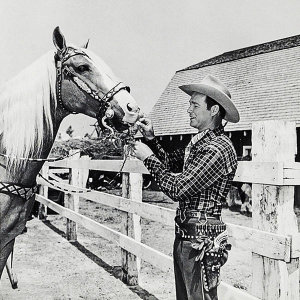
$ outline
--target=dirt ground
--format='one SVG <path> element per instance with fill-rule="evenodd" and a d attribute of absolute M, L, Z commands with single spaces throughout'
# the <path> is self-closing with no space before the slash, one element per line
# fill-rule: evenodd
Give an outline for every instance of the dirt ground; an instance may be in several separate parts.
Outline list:
<path fill-rule="evenodd" d="M 68 293 L 60 296 L 58 291 L 54 297 L 46 299 L 139 299 L 153 300 L 157 299 L 168 300 L 175 299 L 175 290 L 173 272 L 163 272 L 147 263 L 142 261 L 140 284 L 136 287 L 126 287 L 120 280 L 121 263 L 120 248 L 80 226 L 78 232 L 78 242 L 71 245 L 76 251 L 71 253 L 60 262 L 60 253 L 56 242 L 46 244 L 48 256 L 42 258 L 47 265 L 47 276 L 40 275 L 37 267 L 29 268 L 28 275 L 33 277 L 39 285 L 49 286 L 49 278 L 58 280 L 58 271 L 62 272 L 64 262 L 68 259 L 68 264 L 73 266 L 70 272 L 64 276 L 68 279 Z M 228 261 L 221 271 L 222 280 L 236 287 L 246 290 L 250 290 L 251 280 L 251 252 L 236 249 L 233 244 L 233 248 L 230 252 Z M 174 235 L 173 227 L 167 226 L 153 221 L 142 219 L 142 242 L 166 254 L 172 255 L 172 246 Z M 120 225 L 121 218 L 118 210 L 85 200 L 80 200 L 80 213 L 89 217 L 111 228 L 118 230 Z M 89 277 L 94 279 L 95 266 L 101 274 L 109 275 L 109 293 L 102 289 L 101 295 L 95 297 L 90 294 L 80 294 L 77 290 L 82 290 L 89 281 Z M 57 215 L 51 215 L 45 224 L 48 230 L 52 231 L 50 239 L 54 239 L 64 237 L 66 222 L 65 218 Z M 145 190 L 143 196 L 143 201 L 152 204 L 175 209 L 177 205 L 160 192 Z M 252 226 L 251 218 L 225 208 L 223 214 L 223 221 L 245 226 Z M 25 263 L 31 266 L 36 266 L 38 258 L 33 255 L 26 255 L 26 262 L 19 261 L 19 264 Z M 25 252 L 33 249 L 26 249 L 26 243 L 22 242 L 22 235 L 16 243 L 17 252 Z M 122 291 L 122 296 L 117 296 L 120 283 L 127 288 L 131 296 L 125 295 Z M 71 244 L 62 238 L 65 249 Z M 26 235 L 30 237 L 31 232 L 30 221 Z M 80 279 L 82 267 L 86 276 Z M 104 285 L 99 280 L 92 284 Z M 61 280 L 58 285 L 64 290 Z M 113 194 L 121 194 L 118 189 Z M 90 262 L 85 263 L 83 257 Z M 39 299 L 33 297 L 25 299 Z M 115 279 L 117 283 L 111 284 Z M 43 247 L 43 244 L 36 247 Z"/>

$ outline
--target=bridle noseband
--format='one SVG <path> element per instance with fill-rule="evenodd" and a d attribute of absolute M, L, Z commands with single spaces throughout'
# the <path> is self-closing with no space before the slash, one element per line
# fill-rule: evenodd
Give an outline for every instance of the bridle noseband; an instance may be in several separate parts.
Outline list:
<path fill-rule="evenodd" d="M 68 78 L 73 82 L 74 82 L 79 89 L 86 93 L 94 99 L 100 102 L 100 107 L 97 115 L 97 119 L 101 114 L 104 108 L 106 109 L 110 106 L 109 104 L 115 95 L 122 90 L 127 90 L 125 91 L 130 92 L 130 87 L 124 85 L 120 82 L 107 92 L 104 92 L 100 90 L 96 90 L 92 89 L 89 85 L 77 76 L 68 66 L 63 64 L 72 57 L 78 55 L 82 55 L 90 58 L 86 53 L 79 49 L 76 49 L 71 47 L 67 47 L 64 52 L 58 51 L 56 52 L 54 58 L 55 58 L 56 72 L 56 96 L 58 104 L 66 111 L 73 114 L 77 114 L 77 112 L 72 111 L 66 107 L 62 100 L 61 89 L 63 75 Z M 100 91 L 103 95 L 102 97 L 98 96 Z"/>

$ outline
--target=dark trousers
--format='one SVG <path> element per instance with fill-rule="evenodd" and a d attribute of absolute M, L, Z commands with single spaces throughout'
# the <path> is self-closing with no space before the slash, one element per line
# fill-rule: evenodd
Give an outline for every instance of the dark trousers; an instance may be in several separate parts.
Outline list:
<path fill-rule="evenodd" d="M 173 251 L 174 265 L 175 280 L 176 286 L 176 300 L 218 300 L 217 293 L 217 287 L 208 292 L 205 291 L 203 287 L 201 272 L 200 267 L 200 262 L 195 260 L 196 255 L 195 250 L 191 246 L 191 242 L 181 239 L 176 236 L 174 243 Z"/>

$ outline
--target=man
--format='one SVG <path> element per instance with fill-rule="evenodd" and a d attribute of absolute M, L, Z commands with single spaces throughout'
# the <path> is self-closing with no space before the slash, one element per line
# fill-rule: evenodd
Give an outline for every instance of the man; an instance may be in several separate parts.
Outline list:
<path fill-rule="evenodd" d="M 219 269 L 227 261 L 227 250 L 231 247 L 227 243 L 227 236 L 226 226 L 221 219 L 222 203 L 226 201 L 226 197 L 230 188 L 237 166 L 237 156 L 231 141 L 224 133 L 222 119 L 235 123 L 239 121 L 239 113 L 231 100 L 231 96 L 226 86 L 215 77 L 208 75 L 198 84 L 183 85 L 178 88 L 191 96 L 188 112 L 191 126 L 198 129 L 198 134 L 194 136 L 185 151 L 179 149 L 172 153 L 166 153 L 155 138 L 153 128 L 150 120 L 146 118 L 139 119 L 138 125 L 148 145 L 137 141 L 133 147 L 133 155 L 142 160 L 162 191 L 173 200 L 179 202 L 175 219 L 175 237 L 173 253 L 176 288 L 176 295 L 178 300 L 203 300 L 217 300 L 217 287 L 219 283 Z"/>

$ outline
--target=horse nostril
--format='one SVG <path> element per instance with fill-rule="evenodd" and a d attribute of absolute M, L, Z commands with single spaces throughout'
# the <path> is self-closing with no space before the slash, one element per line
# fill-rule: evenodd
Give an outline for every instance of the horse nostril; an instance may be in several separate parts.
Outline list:
<path fill-rule="evenodd" d="M 128 111 L 131 112 L 135 113 L 139 111 L 139 107 L 136 105 L 129 103 L 128 102 L 127 107 Z"/>
<path fill-rule="evenodd" d="M 127 108 L 130 113 L 133 109 L 129 103 L 128 102 L 127 107 Z"/>

